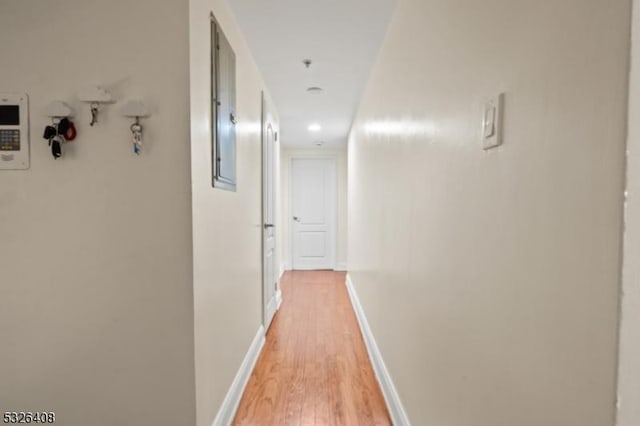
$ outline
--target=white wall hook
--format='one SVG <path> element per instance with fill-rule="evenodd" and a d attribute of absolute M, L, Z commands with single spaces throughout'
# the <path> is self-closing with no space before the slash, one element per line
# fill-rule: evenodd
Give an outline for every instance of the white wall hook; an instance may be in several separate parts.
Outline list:
<path fill-rule="evenodd" d="M 122 115 L 126 117 L 137 118 L 143 118 L 148 117 L 151 115 L 148 107 L 143 102 L 139 101 L 130 101 L 126 103 L 122 109 Z"/>
<path fill-rule="evenodd" d="M 91 103 L 113 103 L 114 101 L 112 96 L 110 92 L 98 86 L 92 86 L 85 89 L 78 94 L 78 97 L 81 101 Z"/>
<path fill-rule="evenodd" d="M 53 101 L 46 106 L 44 110 L 45 114 L 52 119 L 56 119 L 68 117 L 73 117 L 74 113 L 73 109 L 67 104 L 61 101 Z"/>
<path fill-rule="evenodd" d="M 82 101 L 90 104 L 91 108 L 91 120 L 90 125 L 92 126 L 97 123 L 98 117 L 99 108 L 101 104 L 113 103 L 114 101 L 111 93 L 104 89 L 98 86 L 92 86 L 87 88 L 86 88 L 78 94 L 78 98 Z"/>

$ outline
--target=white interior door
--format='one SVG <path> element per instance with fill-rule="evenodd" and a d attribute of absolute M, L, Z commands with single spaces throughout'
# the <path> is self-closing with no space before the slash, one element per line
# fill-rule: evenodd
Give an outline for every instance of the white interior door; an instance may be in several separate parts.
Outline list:
<path fill-rule="evenodd" d="M 302 270 L 327 269 L 335 269 L 336 233 L 337 208 L 336 169 L 335 159 L 293 158 L 291 166 L 291 182 L 292 264 L 293 269 Z"/>
<path fill-rule="evenodd" d="M 263 145 L 263 267 L 263 323 L 266 331 L 269 327 L 278 307 L 278 280 L 276 262 L 275 204 L 275 148 L 276 123 L 269 104 L 263 95 L 263 121 L 262 125 Z"/>

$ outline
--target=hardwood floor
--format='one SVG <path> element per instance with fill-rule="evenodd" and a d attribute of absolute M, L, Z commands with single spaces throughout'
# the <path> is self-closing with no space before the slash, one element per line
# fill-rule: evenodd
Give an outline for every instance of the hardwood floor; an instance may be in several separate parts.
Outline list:
<path fill-rule="evenodd" d="M 345 273 L 329 271 L 292 271 L 285 274 L 282 280 L 283 303 L 267 334 L 265 346 L 247 386 L 234 421 L 233 425 L 302 425 L 392 425 L 380 390 L 370 363 L 344 283 Z"/>

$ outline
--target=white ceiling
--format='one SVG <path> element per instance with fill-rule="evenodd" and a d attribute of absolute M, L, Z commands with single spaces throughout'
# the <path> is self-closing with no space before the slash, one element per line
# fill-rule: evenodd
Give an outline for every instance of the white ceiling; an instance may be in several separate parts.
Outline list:
<path fill-rule="evenodd" d="M 364 87 L 375 60 L 397 0 L 231 0 L 231 4 L 280 115 L 281 141 L 286 146 L 314 148 L 317 141 L 325 141 L 325 148 L 344 145 Z M 319 86 L 325 90 L 321 95 L 313 95 L 306 92 L 309 86 Z M 316 133 L 309 132 L 307 128 L 312 122 L 322 125 L 322 130 Z M 314 60 L 310 69 L 306 69 L 302 62 L 306 58 Z"/>

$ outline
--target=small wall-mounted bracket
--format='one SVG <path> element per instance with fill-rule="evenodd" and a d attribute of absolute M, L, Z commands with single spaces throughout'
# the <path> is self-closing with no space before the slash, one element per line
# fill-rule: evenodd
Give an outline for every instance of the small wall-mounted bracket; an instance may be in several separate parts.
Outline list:
<path fill-rule="evenodd" d="M 139 119 L 148 117 L 151 115 L 148 107 L 142 101 L 128 101 L 122 109 L 122 114 L 123 116 L 135 119 L 135 121 L 129 126 L 132 133 L 133 152 L 137 155 L 140 155 L 143 138 L 143 129 Z"/>
<path fill-rule="evenodd" d="M 50 117 L 54 123 L 58 121 L 63 118 L 68 118 L 74 116 L 74 111 L 69 105 L 62 101 L 57 101 L 57 100 L 50 103 L 44 108 L 44 112 L 46 116 Z"/>
<path fill-rule="evenodd" d="M 112 97 L 111 93 L 104 89 L 98 86 L 93 86 L 85 89 L 78 94 L 78 98 L 83 102 L 90 103 L 91 119 L 90 125 L 93 126 L 98 122 L 98 114 L 100 105 L 107 104 L 115 102 Z"/>
<path fill-rule="evenodd" d="M 146 104 L 140 101 L 134 100 L 136 101 L 130 101 L 125 104 L 122 109 L 122 115 L 126 117 L 132 117 L 145 118 L 151 116 L 149 109 Z"/>

